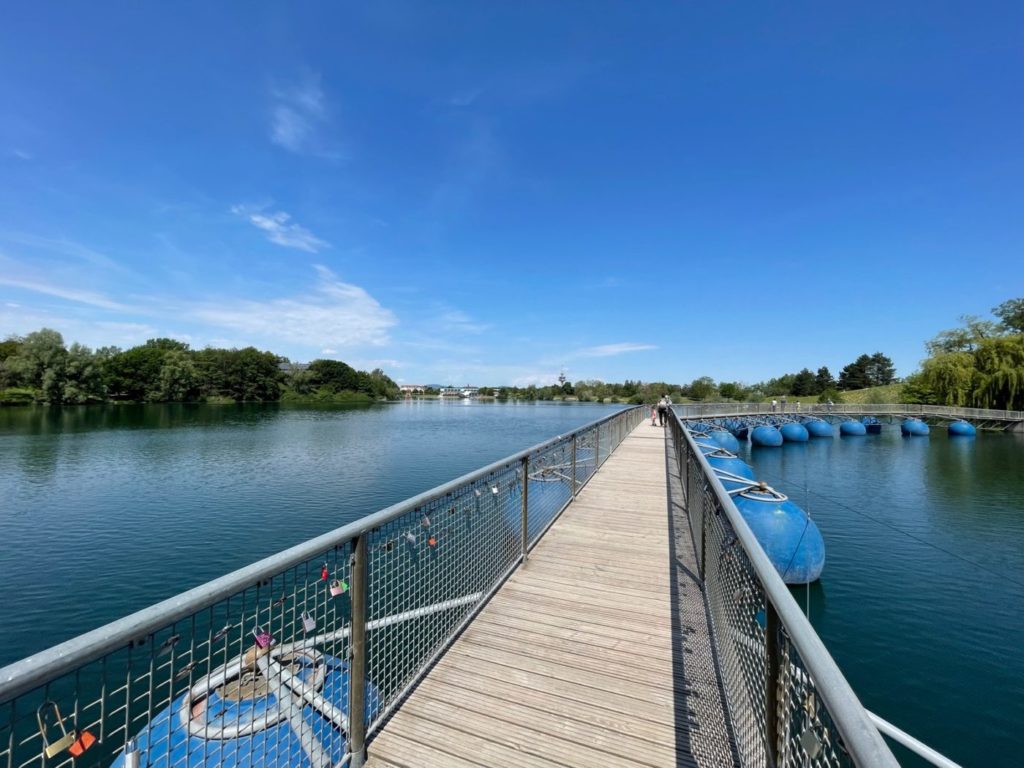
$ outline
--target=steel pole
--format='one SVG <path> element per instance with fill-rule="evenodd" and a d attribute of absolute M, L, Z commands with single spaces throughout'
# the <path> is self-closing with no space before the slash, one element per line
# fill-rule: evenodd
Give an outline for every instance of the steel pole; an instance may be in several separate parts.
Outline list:
<path fill-rule="evenodd" d="M 571 494 L 573 499 L 575 499 L 577 494 L 577 438 L 575 434 L 572 436 L 571 459 L 571 476 L 572 480 L 571 485 Z"/>
<path fill-rule="evenodd" d="M 779 618 L 771 601 L 765 593 L 766 617 L 765 635 L 766 669 L 766 730 L 765 739 L 770 765 L 776 765 L 778 758 L 778 725 L 779 721 L 778 702 L 778 688 L 780 672 L 779 645 L 778 641 L 779 629 Z"/>
<path fill-rule="evenodd" d="M 367 534 L 361 534 L 354 540 L 350 571 L 351 589 L 351 634 L 349 650 L 350 667 L 349 694 L 349 750 L 352 756 L 350 764 L 351 768 L 363 768 L 366 761 L 366 718 L 365 711 L 366 657 L 366 617 L 367 595 Z"/>
<path fill-rule="evenodd" d="M 522 465 L 522 487 L 521 510 L 521 532 L 522 558 L 524 565 L 528 557 L 529 540 L 528 525 L 528 486 L 529 456 L 524 456 L 521 461 Z"/>

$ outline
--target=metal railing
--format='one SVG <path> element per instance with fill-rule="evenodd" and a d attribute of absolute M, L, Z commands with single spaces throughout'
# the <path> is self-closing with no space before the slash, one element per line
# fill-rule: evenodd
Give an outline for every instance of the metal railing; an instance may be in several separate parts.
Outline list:
<path fill-rule="evenodd" d="M 54 768 L 74 765 L 163 768 L 243 764 L 257 768 L 360 766 L 364 761 L 367 741 L 515 568 L 603 462 L 647 412 L 633 407 L 538 445 L 362 519 L 40 653 L 0 669 L 0 768 Z"/>
<path fill-rule="evenodd" d="M 986 409 L 952 406 L 909 404 L 858 404 L 848 403 L 838 404 L 802 403 L 799 411 L 796 402 L 780 404 L 773 409 L 771 403 L 758 402 L 753 403 L 703 403 L 675 405 L 674 410 L 684 418 L 711 418 L 735 416 L 761 415 L 768 416 L 781 414 L 798 415 L 813 413 L 818 414 L 840 414 L 908 416 L 915 415 L 948 419 L 965 419 L 983 421 L 1024 422 L 1024 411 Z"/>
<path fill-rule="evenodd" d="M 899 765 L 867 713 L 785 585 L 676 413 L 668 422 L 709 611 L 726 701 L 742 766 L 895 766 Z"/>

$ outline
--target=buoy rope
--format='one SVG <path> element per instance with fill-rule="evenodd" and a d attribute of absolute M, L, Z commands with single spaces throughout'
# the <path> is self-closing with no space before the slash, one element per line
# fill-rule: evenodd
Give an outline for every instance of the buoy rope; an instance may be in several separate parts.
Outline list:
<path fill-rule="evenodd" d="M 812 494 L 829 501 L 837 506 L 877 523 L 920 543 L 997 577 L 1024 589 L 1024 582 L 1019 581 L 997 570 L 990 568 L 907 531 L 886 521 L 863 512 L 842 502 L 834 497 L 807 490 L 808 495 Z M 785 479 L 775 475 L 780 480 Z"/>

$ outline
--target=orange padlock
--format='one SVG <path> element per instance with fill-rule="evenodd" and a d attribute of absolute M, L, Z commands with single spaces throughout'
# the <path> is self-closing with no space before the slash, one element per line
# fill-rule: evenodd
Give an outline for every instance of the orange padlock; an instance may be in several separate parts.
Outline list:
<path fill-rule="evenodd" d="M 78 737 L 68 749 L 69 753 L 76 758 L 80 756 L 96 742 L 96 737 L 86 730 L 76 731 Z"/>

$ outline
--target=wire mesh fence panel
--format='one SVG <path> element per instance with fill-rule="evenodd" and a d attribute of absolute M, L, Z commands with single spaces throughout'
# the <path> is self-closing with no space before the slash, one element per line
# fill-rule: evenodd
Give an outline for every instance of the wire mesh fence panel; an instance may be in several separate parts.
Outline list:
<path fill-rule="evenodd" d="M 801 652 L 801 647 L 792 638 L 794 625 L 805 637 L 814 635 L 741 516 L 682 424 L 673 418 L 672 435 L 681 449 L 675 453 L 681 478 L 685 476 L 685 502 L 699 562 L 703 562 L 704 586 L 725 698 L 740 761 L 743 766 L 806 766 L 895 765 L 895 760 L 874 727 L 863 728 L 867 715 L 827 654 L 820 651 L 820 643 L 808 652 L 820 671 L 843 684 L 844 691 L 821 691 Z M 843 709 L 846 724 L 838 722 L 826 699 L 831 696 Z M 750 547 L 756 547 L 764 562 L 756 566 Z M 844 732 L 857 734 L 854 746 L 843 739 Z M 777 617 L 786 614 L 788 624 Z"/>
<path fill-rule="evenodd" d="M 0 764 L 12 768 L 96 765 L 165 767 L 246 764 L 257 766 L 310 766 L 339 763 L 346 753 L 347 672 L 343 661 L 348 625 L 346 602 L 348 553 L 342 545 L 301 564 L 260 578 L 258 583 L 163 627 L 127 640 L 125 645 L 0 706 Z"/>
<path fill-rule="evenodd" d="M 369 714 L 371 732 L 382 720 L 386 712 L 418 678 L 427 663 L 444 648 L 462 621 L 483 603 L 488 594 L 517 562 L 520 553 L 521 493 L 520 463 L 516 460 L 475 481 L 419 507 L 372 532 L 368 602 L 368 679 L 378 694 L 382 708 Z"/>
<path fill-rule="evenodd" d="M 336 768 L 347 763 L 364 724 L 374 731 L 523 556 L 523 495 L 527 499 L 526 539 L 534 543 L 622 438 L 641 418 L 633 408 L 548 442 L 116 622 L 0 670 L 0 768 L 59 768 L 71 765 L 160 768 L 230 766 L 256 768 Z M 365 562 L 365 578 L 352 567 Z M 364 710 L 350 713 L 351 700 Z M 365 630 L 365 652 L 358 649 Z"/>

